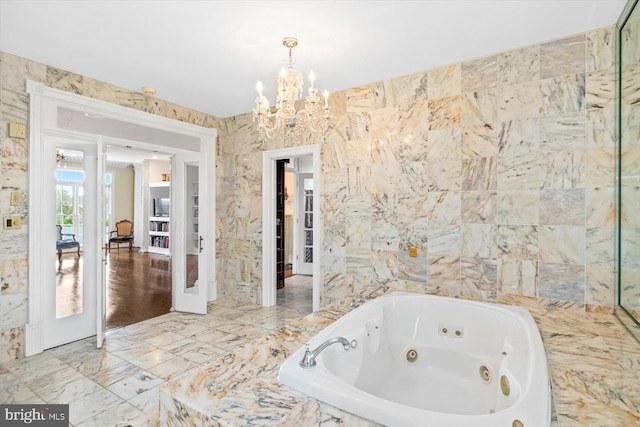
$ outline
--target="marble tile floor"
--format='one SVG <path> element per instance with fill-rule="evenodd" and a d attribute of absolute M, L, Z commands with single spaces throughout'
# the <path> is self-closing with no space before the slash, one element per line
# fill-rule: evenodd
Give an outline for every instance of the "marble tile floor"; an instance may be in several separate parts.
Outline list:
<path fill-rule="evenodd" d="M 79 427 L 92 426 L 153 426 L 159 423 L 159 390 L 162 385 L 179 375 L 201 367 L 215 358 L 304 316 L 312 312 L 311 277 L 293 276 L 288 278 L 284 289 L 277 291 L 277 306 L 267 308 L 223 298 L 211 303 L 207 316 L 174 312 L 108 332 L 105 346 L 101 349 L 95 348 L 95 337 L 67 344 L 28 358 L 0 365 L 0 403 L 62 403 L 70 405 L 70 425 Z"/>

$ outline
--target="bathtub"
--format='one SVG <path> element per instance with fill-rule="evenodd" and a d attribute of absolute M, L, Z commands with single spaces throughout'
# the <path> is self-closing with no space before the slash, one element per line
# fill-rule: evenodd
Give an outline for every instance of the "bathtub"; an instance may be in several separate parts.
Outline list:
<path fill-rule="evenodd" d="M 309 368 L 300 367 L 306 347 L 299 349 L 281 365 L 278 376 L 281 383 L 308 396 L 370 420 L 389 426 L 409 426 L 538 427 L 550 425 L 550 392 L 546 357 L 538 329 L 529 312 L 523 308 L 435 296 L 395 292 L 368 302 L 347 314 L 309 340 L 308 347 L 313 350 L 330 338 L 343 336 L 352 346 L 346 351 L 340 343 L 326 347 L 316 358 L 316 366 Z"/>

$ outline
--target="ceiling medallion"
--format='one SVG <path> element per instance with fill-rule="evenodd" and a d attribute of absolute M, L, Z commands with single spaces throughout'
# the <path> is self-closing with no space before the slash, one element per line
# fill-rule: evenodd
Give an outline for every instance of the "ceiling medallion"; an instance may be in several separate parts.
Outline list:
<path fill-rule="evenodd" d="M 277 78 L 277 97 L 275 106 L 271 107 L 263 92 L 263 86 L 260 80 L 257 84 L 258 97 L 256 99 L 253 114 L 261 140 L 274 138 L 280 129 L 284 132 L 285 140 L 289 142 L 300 139 L 301 133 L 306 130 L 316 133 L 322 133 L 329 127 L 330 112 L 328 104 L 328 93 L 325 89 L 323 96 L 324 103 L 318 95 L 318 91 L 315 85 L 315 76 L 312 70 L 309 75 L 310 87 L 308 91 L 309 96 L 304 100 L 304 108 L 297 111 L 295 104 L 297 100 L 302 99 L 304 87 L 302 73 L 293 67 L 294 61 L 292 55 L 292 49 L 298 45 L 298 40 L 292 37 L 287 37 L 282 40 L 283 45 L 289 49 L 289 56 Z"/>

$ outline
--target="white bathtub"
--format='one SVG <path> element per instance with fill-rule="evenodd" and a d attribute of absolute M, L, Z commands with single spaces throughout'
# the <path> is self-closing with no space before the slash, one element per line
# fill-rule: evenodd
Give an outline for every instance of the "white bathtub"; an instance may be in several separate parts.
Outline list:
<path fill-rule="evenodd" d="M 340 336 L 358 344 L 346 352 L 341 344 L 330 345 L 316 357 L 317 366 L 303 369 L 299 364 L 306 348 L 299 349 L 281 365 L 278 378 L 280 382 L 304 394 L 367 419 L 390 426 L 406 426 L 541 427 L 550 425 L 550 394 L 546 356 L 536 324 L 528 311 L 522 308 L 442 297 L 396 292 L 369 302 L 345 315 L 311 339 L 308 346 L 313 350 L 328 339 Z M 502 390 L 507 381 L 509 390 L 506 396 Z"/>

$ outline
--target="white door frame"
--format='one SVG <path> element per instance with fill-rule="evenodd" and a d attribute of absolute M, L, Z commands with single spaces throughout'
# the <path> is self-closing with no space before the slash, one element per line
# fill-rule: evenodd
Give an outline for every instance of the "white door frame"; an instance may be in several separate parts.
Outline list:
<path fill-rule="evenodd" d="M 314 195 L 313 214 L 314 218 L 313 227 L 314 250 L 313 255 L 313 311 L 317 311 L 320 307 L 320 264 L 322 220 L 320 215 L 321 195 L 320 174 L 320 145 L 316 144 L 280 149 L 269 150 L 263 152 L 262 195 L 262 208 L 263 222 L 262 233 L 263 237 L 262 246 L 262 299 L 264 308 L 276 305 L 276 255 L 275 251 L 276 233 L 276 205 L 275 201 L 276 183 L 276 164 L 277 160 L 311 155 L 313 160 L 313 168 L 314 180 L 313 187 Z"/>
<path fill-rule="evenodd" d="M 44 179 L 41 166 L 43 161 L 43 133 L 62 129 L 56 119 L 57 114 L 51 114 L 51 107 L 64 108 L 130 124 L 150 131 L 169 132 L 194 141 L 194 147 L 207 154 L 208 170 L 207 182 L 209 186 L 207 207 L 209 212 L 215 212 L 215 146 L 217 133 L 216 129 L 205 128 L 99 100 L 47 87 L 41 82 L 26 80 L 26 91 L 29 95 L 29 216 L 28 244 L 29 248 L 28 287 L 28 317 L 25 329 L 25 355 L 29 356 L 43 351 L 42 326 L 42 287 L 40 279 L 40 268 L 46 260 L 47 255 L 38 250 L 41 245 L 41 231 L 50 225 L 42 215 L 38 215 L 39 197 L 39 190 Z M 207 263 L 212 273 L 208 275 L 207 294 L 209 302 L 217 298 L 217 286 L 215 280 L 215 227 L 209 227 L 208 234 L 205 239 L 210 242 Z M 180 150 L 169 143 L 153 145 L 148 143 L 139 143 L 143 146 L 162 147 L 162 151 Z"/>
<path fill-rule="evenodd" d="M 96 239 L 100 254 L 97 258 L 98 264 L 95 277 L 96 288 L 96 325 L 97 347 L 101 349 L 105 341 L 106 329 L 106 271 L 107 255 L 105 250 L 107 241 L 107 237 L 104 231 L 105 217 L 105 184 L 104 180 L 106 169 L 106 154 L 102 136 L 98 136 L 98 140 L 96 146 L 97 149 L 96 186 L 94 190 L 97 198 L 96 215 L 97 220 L 95 229 Z"/>

